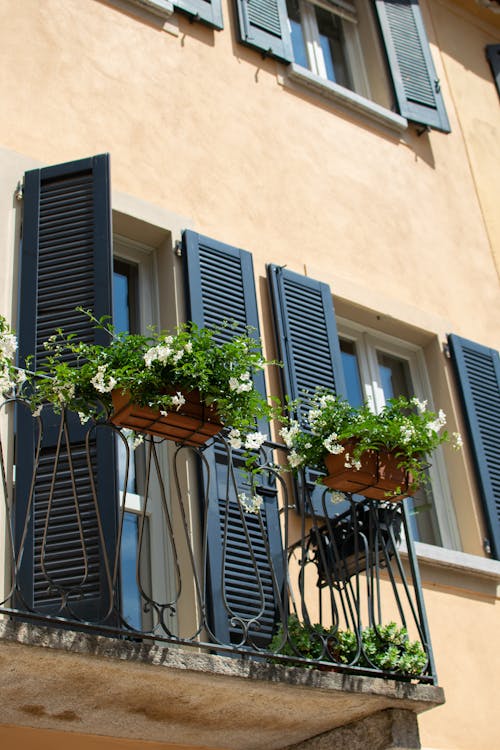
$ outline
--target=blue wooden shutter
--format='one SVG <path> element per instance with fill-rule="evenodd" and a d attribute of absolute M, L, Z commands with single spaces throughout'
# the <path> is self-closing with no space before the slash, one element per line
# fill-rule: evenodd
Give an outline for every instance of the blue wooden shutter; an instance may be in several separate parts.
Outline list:
<path fill-rule="evenodd" d="M 500 96 L 500 44 L 493 44 L 486 47 L 486 52 L 487 58 L 490 64 L 499 96 Z"/>
<path fill-rule="evenodd" d="M 499 352 L 452 334 L 448 338 L 452 357 L 455 367 L 469 432 L 471 446 L 476 467 L 478 485 L 483 502 L 484 514 L 490 536 L 490 543 L 493 556 L 500 560 L 500 359 Z"/>
<path fill-rule="evenodd" d="M 69 447 L 64 443 L 59 460 L 52 507 L 47 524 L 47 536 L 43 566 L 40 555 L 48 507 L 50 483 L 55 460 L 59 416 L 46 406 L 42 412 L 44 437 L 35 486 L 32 513 L 27 506 L 34 461 L 35 421 L 25 409 L 18 409 L 16 418 L 17 466 L 15 533 L 17 548 L 21 545 L 25 520 L 29 518 L 20 574 L 22 604 L 39 612 L 53 613 L 95 621 L 106 614 L 110 600 L 109 580 L 105 574 L 102 555 L 107 554 L 112 569 L 115 551 L 117 505 L 116 501 L 114 439 L 102 430 L 90 442 L 90 455 L 96 474 L 98 499 L 104 542 L 101 536 L 90 484 L 85 443 L 87 428 L 82 427 L 77 415 L 69 415 Z M 18 333 L 20 364 L 32 355 L 31 370 L 40 367 L 46 357 L 42 344 L 58 326 L 87 342 L 106 343 L 103 331 L 96 331 L 75 307 L 81 305 L 99 317 L 112 312 L 111 294 L 112 270 L 109 158 L 106 154 L 82 160 L 28 172 L 25 176 L 23 230 L 20 264 L 20 288 Z M 70 590 L 69 609 L 61 608 L 61 592 Z M 72 458 L 76 487 L 76 499 L 71 488 L 69 462 Z M 77 503 L 83 526 L 83 545 L 81 540 L 76 509 Z M 52 590 L 47 584 L 44 566 L 56 586 Z"/>
<path fill-rule="evenodd" d="M 299 422 L 305 418 L 309 409 L 307 396 L 323 386 L 345 397 L 346 390 L 332 296 L 328 285 L 275 265 L 268 265 L 268 271 L 280 358 L 284 364 L 282 374 L 284 394 L 293 400 L 300 398 L 303 404 L 297 415 Z M 317 487 L 312 490 L 312 501 L 315 514 L 323 516 L 323 488 Z M 307 471 L 306 477 L 312 483 L 319 474 Z"/>
<path fill-rule="evenodd" d="M 208 25 L 217 29 L 223 29 L 223 18 L 222 13 L 221 0 L 174 0 L 174 6 L 187 14 L 194 20 L 198 20 Z"/>
<path fill-rule="evenodd" d="M 246 515 L 244 525 L 235 498 L 226 499 L 227 459 L 224 451 L 215 449 L 204 452 L 211 465 L 211 475 L 217 477 L 217 481 L 210 484 L 208 527 L 207 531 L 209 555 L 208 566 L 209 600 L 212 625 L 217 638 L 222 642 L 239 641 L 241 630 L 232 626 L 223 604 L 224 596 L 232 610 L 249 619 L 258 614 L 262 603 L 258 578 L 262 584 L 265 598 L 264 613 L 259 618 L 260 629 L 249 631 L 253 640 L 264 645 L 272 635 L 277 605 L 269 558 L 270 554 L 278 582 L 283 582 L 282 547 L 275 487 L 265 482 L 257 490 L 264 500 L 260 515 L 266 532 L 264 537 L 256 517 Z M 252 326 L 256 336 L 260 336 L 252 257 L 248 252 L 222 243 L 187 230 L 184 234 L 184 250 L 191 319 L 200 326 L 214 328 L 227 319 L 237 323 L 236 332 L 246 332 L 247 326 Z M 255 381 L 261 393 L 266 394 L 263 374 L 259 373 Z M 226 550 L 221 549 L 225 523 L 228 532 Z M 224 329 L 223 338 L 233 335 L 233 329 Z M 269 425 L 259 425 L 259 429 L 269 432 Z M 266 534 L 269 545 L 269 552 L 265 544 Z M 250 537 L 250 550 L 246 534 Z M 259 575 L 255 575 L 254 562 Z"/>
<path fill-rule="evenodd" d="M 264 55 L 268 55 L 289 63 L 293 60 L 293 53 L 287 15 L 286 0 L 236 0 L 239 24 L 240 38 L 242 42 L 261 51 Z"/>
<path fill-rule="evenodd" d="M 375 6 L 379 21 L 400 114 L 408 119 L 445 132 L 451 132 L 439 84 L 435 70 L 418 0 L 375 0 Z"/>

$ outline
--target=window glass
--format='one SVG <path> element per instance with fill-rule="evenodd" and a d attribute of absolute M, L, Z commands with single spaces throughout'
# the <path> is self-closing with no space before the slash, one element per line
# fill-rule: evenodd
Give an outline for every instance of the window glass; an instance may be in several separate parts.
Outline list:
<path fill-rule="evenodd" d="M 413 395 L 409 370 L 407 362 L 382 352 L 377 351 L 377 359 L 379 368 L 380 382 L 386 400 L 400 396 L 404 396 L 409 398 Z"/>
<path fill-rule="evenodd" d="M 319 38 L 326 70 L 326 77 L 330 80 L 348 88 L 352 88 L 346 57 L 344 35 L 342 26 L 343 22 L 339 17 L 324 9 L 319 7 L 315 7 Z"/>
<path fill-rule="evenodd" d="M 340 343 L 341 354 L 347 391 L 347 400 L 354 406 L 361 406 L 365 400 L 364 398 L 355 343 L 347 340 L 341 340 Z"/>
<path fill-rule="evenodd" d="M 309 66 L 304 35 L 301 23 L 300 13 L 298 4 L 292 0 L 288 0 L 287 5 L 291 36 L 292 45 L 294 56 L 294 61 L 301 66 L 308 68 Z"/>

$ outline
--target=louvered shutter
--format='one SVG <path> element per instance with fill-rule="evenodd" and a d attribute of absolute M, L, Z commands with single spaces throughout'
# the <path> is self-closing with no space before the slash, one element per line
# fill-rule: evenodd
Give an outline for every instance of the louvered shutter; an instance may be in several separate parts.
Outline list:
<path fill-rule="evenodd" d="M 390 71 L 400 114 L 408 119 L 445 132 L 451 132 L 439 84 L 435 70 L 418 0 L 375 0 L 375 6 L 386 51 Z"/>
<path fill-rule="evenodd" d="M 223 18 L 222 13 L 221 0 L 174 0 L 174 6 L 178 9 L 188 14 L 194 20 L 198 20 L 217 29 L 223 29 Z"/>
<path fill-rule="evenodd" d="M 207 536 L 208 544 L 208 581 L 211 621 L 216 637 L 223 642 L 239 642 L 243 630 L 231 623 L 231 614 L 246 621 L 256 617 L 260 627 L 250 629 L 250 638 L 261 645 L 268 642 L 272 633 L 275 619 L 277 589 L 282 585 L 283 573 L 281 536 L 275 488 L 264 479 L 258 490 L 264 501 L 259 517 L 241 513 L 235 497 L 226 497 L 228 467 L 225 451 L 215 448 L 204 453 L 211 466 L 210 474 L 217 479 L 209 484 L 209 504 Z M 184 234 L 184 250 L 191 319 L 200 326 L 211 328 L 217 327 L 225 320 L 237 322 L 236 329 L 224 329 L 221 339 L 233 335 L 232 330 L 245 333 L 249 325 L 259 337 L 259 327 L 252 259 L 251 253 L 221 243 L 187 230 Z M 255 384 L 265 394 L 264 376 L 260 372 Z M 239 489 L 245 489 L 243 476 L 237 474 Z M 269 434 L 269 425 L 259 425 L 259 429 Z M 224 605 L 224 600 L 228 603 L 229 614 Z M 276 582 L 273 586 L 273 568 Z"/>
<path fill-rule="evenodd" d="M 299 421 L 303 421 L 309 409 L 308 398 L 317 388 L 327 388 L 345 397 L 346 392 L 332 296 L 328 285 L 274 265 L 268 265 L 268 271 L 280 357 L 284 364 L 282 371 L 283 391 L 291 400 L 300 399 L 302 403 L 297 415 Z M 313 485 L 319 474 L 309 471 L 305 473 L 310 487 L 314 513 L 319 516 L 325 515 L 324 490 Z M 335 512 L 340 510 L 337 504 Z"/>
<path fill-rule="evenodd" d="M 36 434 L 35 421 L 27 410 L 18 408 L 16 422 L 17 457 L 15 530 L 17 550 L 21 547 L 26 519 L 28 523 L 20 571 L 20 603 L 36 611 L 96 621 L 106 614 L 110 599 L 110 586 L 102 559 L 105 550 L 112 568 L 115 551 L 117 506 L 116 502 L 114 442 L 107 430 L 98 432 L 89 442 L 89 456 L 95 471 L 101 529 L 91 490 L 86 445 L 86 431 L 76 415 L 69 415 L 69 444 L 63 439 L 56 459 L 60 417 L 46 406 L 42 412 L 43 440 L 34 489 L 33 507 L 29 507 L 30 485 L 33 471 Z M 25 176 L 23 230 L 20 266 L 19 360 L 22 364 L 31 355 L 31 369 L 39 368 L 46 356 L 42 344 L 59 326 L 86 342 L 106 343 L 103 331 L 95 331 L 86 318 L 75 310 L 77 305 L 92 310 L 97 317 L 111 313 L 112 261 L 108 155 L 102 155 L 74 162 L 27 172 Z M 75 479 L 74 492 L 71 481 L 70 461 Z M 69 592 L 67 607 L 62 605 L 64 594 Z M 53 474 L 55 478 L 52 498 L 51 487 Z"/>
<path fill-rule="evenodd" d="M 490 543 L 493 556 L 500 560 L 500 357 L 499 352 L 452 334 L 448 338 L 463 404 L 470 437 L 470 442 L 476 466 L 478 484 L 483 503 L 484 513 L 490 537 Z"/>
<path fill-rule="evenodd" d="M 265 55 L 271 56 L 288 63 L 293 60 L 293 53 L 286 6 L 286 0 L 236 0 L 239 24 L 240 38 L 243 43 L 258 49 Z"/>
<path fill-rule="evenodd" d="M 499 96 L 500 96 L 500 44 L 494 44 L 486 46 L 486 52 L 487 58 L 490 64 Z"/>

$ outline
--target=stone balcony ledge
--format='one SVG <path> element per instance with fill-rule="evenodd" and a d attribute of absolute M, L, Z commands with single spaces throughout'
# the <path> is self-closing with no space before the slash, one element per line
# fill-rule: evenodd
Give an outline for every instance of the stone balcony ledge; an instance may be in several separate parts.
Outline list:
<path fill-rule="evenodd" d="M 412 716 L 444 703 L 444 694 L 440 687 L 339 673 L 274 665 L 146 642 L 136 642 L 68 630 L 3 620 L 0 624 L 0 689 L 2 697 L 2 723 L 120 738 L 239 750 L 277 750 L 310 741 L 347 725 L 366 721 L 389 710 L 396 714 L 403 712 Z"/>

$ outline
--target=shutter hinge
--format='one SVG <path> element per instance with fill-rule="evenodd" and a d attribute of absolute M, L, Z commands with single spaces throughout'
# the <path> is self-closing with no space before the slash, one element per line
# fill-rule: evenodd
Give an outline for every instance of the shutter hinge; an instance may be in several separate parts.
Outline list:
<path fill-rule="evenodd" d="M 182 241 L 178 240 L 175 243 L 174 248 L 174 252 L 178 257 L 182 257 Z"/>
<path fill-rule="evenodd" d="M 21 181 L 18 181 L 17 186 L 15 192 L 15 197 L 17 201 L 22 201 L 24 196 L 24 190 L 23 185 Z"/>
<path fill-rule="evenodd" d="M 418 128 L 419 127 L 416 128 L 417 136 L 419 137 L 426 133 L 431 132 L 431 129 L 429 125 L 423 125 L 422 127 Z"/>
<path fill-rule="evenodd" d="M 447 359 L 451 359 L 451 355 L 450 350 L 448 343 L 444 342 L 442 346 L 443 352 L 445 356 Z"/>
<path fill-rule="evenodd" d="M 491 551 L 491 546 L 490 542 L 488 538 L 484 538 L 483 541 L 483 547 L 486 554 L 491 555 L 492 549 Z"/>
<path fill-rule="evenodd" d="M 434 86 L 435 84 L 435 93 L 439 94 L 441 91 L 440 81 L 439 79 L 435 79 Z"/>

